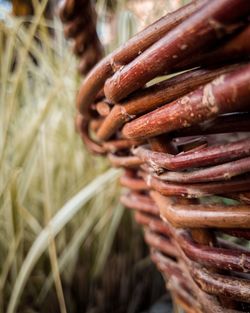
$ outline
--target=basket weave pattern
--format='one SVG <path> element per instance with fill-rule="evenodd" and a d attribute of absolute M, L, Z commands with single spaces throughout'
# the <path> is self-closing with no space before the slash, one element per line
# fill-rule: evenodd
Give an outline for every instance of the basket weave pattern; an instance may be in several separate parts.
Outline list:
<path fill-rule="evenodd" d="M 91 152 L 106 155 L 113 166 L 126 169 L 120 183 L 130 191 L 121 196 L 121 203 L 135 211 L 135 220 L 144 227 L 145 240 L 150 247 L 151 257 L 166 280 L 166 286 L 177 303 L 187 312 L 250 312 L 250 252 L 247 248 L 250 238 L 250 73 L 250 23 L 250 2 L 243 0 L 202 0 L 194 1 L 178 10 L 163 17 L 132 38 L 128 42 L 100 61 L 85 78 L 78 94 L 77 105 L 79 111 L 76 121 L 77 128 L 85 144 Z M 148 82 L 156 78 L 161 82 L 148 86 Z M 74 1 L 65 1 L 62 12 L 67 6 Z M 84 19 L 82 15 L 72 17 L 76 20 Z M 85 0 L 81 4 L 88 6 Z"/>
<path fill-rule="evenodd" d="M 59 15 L 61 19 L 64 24 L 64 34 L 66 38 L 72 40 L 72 47 L 73 51 L 80 61 L 79 64 L 79 72 L 82 74 L 86 74 L 103 56 L 103 49 L 96 32 L 96 13 L 91 1 L 87 0 L 68 0 L 60 2 Z"/>

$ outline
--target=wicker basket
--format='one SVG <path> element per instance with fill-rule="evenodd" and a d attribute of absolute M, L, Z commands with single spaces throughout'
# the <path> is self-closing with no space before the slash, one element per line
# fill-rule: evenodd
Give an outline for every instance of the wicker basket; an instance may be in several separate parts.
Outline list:
<path fill-rule="evenodd" d="M 165 16 L 135 36 L 121 47 L 106 57 L 92 69 L 84 80 L 79 92 L 77 102 L 79 113 L 76 120 L 77 128 L 86 146 L 94 153 L 107 155 L 113 166 L 126 169 L 120 183 L 130 191 L 122 196 L 121 201 L 125 206 L 135 210 L 135 220 L 144 227 L 145 240 L 150 247 L 151 257 L 166 280 L 166 286 L 175 301 L 187 312 L 250 312 L 250 252 L 247 248 L 250 238 L 250 125 L 250 23 L 250 2 L 245 0 L 194 1 L 178 10 Z M 147 85 L 151 80 L 156 78 L 161 82 Z M 74 15 L 74 21 L 83 19 Z"/>

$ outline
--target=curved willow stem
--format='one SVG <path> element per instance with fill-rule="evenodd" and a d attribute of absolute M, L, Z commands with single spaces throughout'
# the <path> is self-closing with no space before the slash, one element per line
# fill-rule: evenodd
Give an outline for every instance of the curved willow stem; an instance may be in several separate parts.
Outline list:
<path fill-rule="evenodd" d="M 183 97 L 164 106 L 156 110 L 146 114 L 131 122 L 126 124 L 123 129 L 123 133 L 126 138 L 137 139 L 147 138 L 150 137 L 198 124 L 206 120 L 217 117 L 220 114 L 247 110 L 249 106 L 250 91 L 249 87 L 250 73 L 250 64 L 248 64 L 227 74 L 222 75 L 217 78 L 203 87 L 199 88 Z"/>
<path fill-rule="evenodd" d="M 60 6 L 59 13 L 61 20 L 65 23 L 64 30 L 64 35 L 68 38 L 73 39 L 73 51 L 80 59 L 79 70 L 81 74 L 85 75 L 103 56 L 104 51 L 96 31 L 96 13 L 92 5 L 90 0 L 63 0 Z"/>
<path fill-rule="evenodd" d="M 90 104 L 94 101 L 96 95 L 103 86 L 107 78 L 111 76 L 117 69 L 128 63 L 165 35 L 169 31 L 175 27 L 205 4 L 209 0 L 203 0 L 201 1 L 194 1 L 187 5 L 172 13 L 170 13 L 160 19 L 133 37 L 126 43 L 102 60 L 88 75 L 85 79 L 80 89 L 77 100 L 77 105 L 81 113 L 87 117 Z"/>
<path fill-rule="evenodd" d="M 250 157 L 242 159 L 207 168 L 203 169 L 196 170 L 188 172 L 165 172 L 159 175 L 154 176 L 159 179 L 164 181 L 184 183 L 195 183 L 202 182 L 230 180 L 231 178 L 245 173 L 250 172 Z"/>
<path fill-rule="evenodd" d="M 198 87 L 212 80 L 219 75 L 223 74 L 233 69 L 237 66 L 235 65 L 220 68 L 206 69 L 197 69 L 181 74 L 157 84 L 139 91 L 130 98 L 114 106 L 111 110 L 98 131 L 97 134 L 100 140 L 106 140 L 127 122 L 136 118 L 139 114 L 148 112 L 157 108 L 184 95 Z"/>
<path fill-rule="evenodd" d="M 228 206 L 216 204 L 210 205 L 201 204 L 193 205 L 191 204 L 187 205 L 183 205 L 176 203 L 172 200 L 160 194 L 155 192 L 150 192 L 156 200 L 160 210 L 161 216 L 168 221 L 173 225 L 178 228 L 206 228 L 210 227 L 221 228 L 248 228 L 250 220 L 249 209 L 250 207 L 246 205 L 242 205 Z"/>
<path fill-rule="evenodd" d="M 231 143 L 216 145 L 206 147 L 193 151 L 192 150 L 175 155 L 168 154 L 160 152 L 156 152 L 149 149 L 144 146 L 140 146 L 134 149 L 133 150 L 133 154 L 139 157 L 142 161 L 147 163 L 151 167 L 152 167 L 156 170 L 162 169 L 175 170 L 180 170 L 220 164 L 234 160 L 250 156 L 250 139 L 245 139 L 237 141 Z"/>
<path fill-rule="evenodd" d="M 104 90 L 107 98 L 114 102 L 120 101 L 134 91 L 142 87 L 148 82 L 157 76 L 172 69 L 175 65 L 188 58 L 196 51 L 212 45 L 218 42 L 224 37 L 239 28 L 243 19 L 247 17 L 250 12 L 250 4 L 244 0 L 219 0 L 208 2 L 206 5 L 169 32 L 161 39 L 137 57 L 129 64 L 125 66 L 110 79 L 105 84 Z"/>

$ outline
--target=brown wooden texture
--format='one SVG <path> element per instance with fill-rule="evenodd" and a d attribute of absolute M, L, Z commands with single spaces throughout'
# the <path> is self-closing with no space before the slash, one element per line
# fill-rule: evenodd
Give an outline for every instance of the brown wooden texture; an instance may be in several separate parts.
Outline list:
<path fill-rule="evenodd" d="M 157 135 L 179 129 L 188 127 L 216 117 L 220 114 L 247 110 L 249 106 L 250 89 L 249 85 L 250 75 L 250 64 L 248 64 L 239 69 L 235 70 L 230 73 L 222 75 L 206 85 L 186 95 L 185 96 L 143 116 L 125 125 L 123 129 L 123 133 L 125 137 L 135 139 L 140 139 Z"/>
<path fill-rule="evenodd" d="M 77 99 L 77 105 L 81 113 L 85 115 L 88 115 L 89 106 L 93 101 L 96 95 L 103 86 L 107 78 L 111 76 L 117 69 L 128 63 L 157 41 L 166 34 L 166 33 L 184 20 L 194 12 L 204 5 L 208 0 L 203 1 L 194 1 L 190 4 L 185 6 L 174 12 L 168 14 L 133 37 L 129 41 L 99 62 L 96 66 L 85 79 L 80 89 Z"/>
<path fill-rule="evenodd" d="M 106 155 L 112 166 L 126 169 L 119 181 L 128 191 L 121 196 L 121 202 L 134 212 L 135 221 L 143 227 L 145 242 L 149 245 L 151 258 L 163 276 L 174 300 L 188 313 L 229 313 L 250 312 L 250 252 L 248 246 L 244 247 L 242 243 L 250 241 L 250 52 L 249 27 L 250 2 L 243 0 L 212 0 L 208 1 L 195 1 L 153 23 L 122 46 L 100 61 L 89 73 L 83 82 L 77 98 L 78 115 L 76 126 L 85 145 L 94 153 Z M 63 18 L 67 25 L 64 32 L 68 37 L 75 38 L 75 52 L 81 56 L 81 47 L 87 36 L 77 32 L 86 25 L 96 25 L 88 18 L 81 18 L 75 9 L 86 5 L 85 1 L 77 3 L 71 0 L 63 8 Z M 145 84 L 155 77 L 159 83 L 150 82 L 150 86 Z"/>
<path fill-rule="evenodd" d="M 202 8 L 168 33 L 164 37 L 141 54 L 128 65 L 119 70 L 113 77 L 106 82 L 105 87 L 105 94 L 107 98 L 115 102 L 124 98 L 132 92 L 143 86 L 152 79 L 163 72 L 169 71 L 178 63 L 187 58 L 192 57 L 193 52 L 213 44 L 225 36 L 231 33 L 240 26 L 242 20 L 248 16 L 250 12 L 250 2 L 243 0 L 218 0 L 216 1 L 210 1 Z"/>

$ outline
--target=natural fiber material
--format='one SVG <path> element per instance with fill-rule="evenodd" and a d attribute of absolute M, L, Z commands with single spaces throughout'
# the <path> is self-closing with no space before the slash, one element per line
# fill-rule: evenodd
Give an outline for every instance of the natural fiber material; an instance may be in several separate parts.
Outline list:
<path fill-rule="evenodd" d="M 127 207 L 135 210 L 135 220 L 145 228 L 145 240 L 150 247 L 151 257 L 166 280 L 166 285 L 174 300 L 187 312 L 250 312 L 250 251 L 242 244 L 250 240 L 250 118 L 250 62 L 249 26 L 250 2 L 243 0 L 213 0 L 209 1 L 194 1 L 154 23 L 101 61 L 85 78 L 79 92 L 77 102 L 79 111 L 76 121 L 77 128 L 85 144 L 92 152 L 107 155 L 113 166 L 126 168 L 120 183 L 130 191 L 121 197 L 121 202 Z M 168 74 L 175 75 L 149 87 L 145 84 L 156 78 Z"/>
<path fill-rule="evenodd" d="M 98 37 L 96 30 L 96 13 L 91 3 L 91 1 L 87 0 L 66 0 L 61 2 L 59 12 L 60 17 L 64 24 L 64 33 L 66 38 L 73 40 L 73 52 L 78 56 L 80 60 L 79 67 L 79 71 L 81 74 L 85 74 L 100 60 L 103 55 L 103 49 Z"/>

